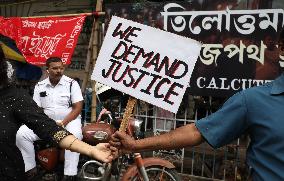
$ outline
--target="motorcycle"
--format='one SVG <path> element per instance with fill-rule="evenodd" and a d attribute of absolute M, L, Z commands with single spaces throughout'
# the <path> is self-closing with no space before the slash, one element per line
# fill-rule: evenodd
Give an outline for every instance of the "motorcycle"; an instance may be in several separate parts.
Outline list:
<path fill-rule="evenodd" d="M 142 158 L 141 153 L 135 153 L 123 155 L 108 164 L 103 164 L 84 155 L 81 155 L 78 167 L 80 171 L 77 176 L 77 180 L 91 180 L 106 181 L 117 180 L 127 181 L 131 180 L 136 181 L 142 180 L 147 181 L 166 180 L 179 181 L 181 180 L 173 164 L 166 160 L 159 158 L 149 157 L 151 158 Z M 36 181 L 42 180 L 46 181 L 48 180 L 57 181 L 61 179 L 63 175 L 64 161 L 64 150 L 52 146 L 41 140 L 35 142 L 35 149 L 37 164 L 37 175 L 31 180 Z M 87 142 L 88 144 L 95 145 L 102 142 L 107 142 L 116 129 L 113 123 L 115 122 L 110 114 L 103 114 L 104 116 L 107 115 L 108 119 L 105 118 L 101 119 L 95 123 L 86 124 L 82 129 L 83 135 L 83 141 Z M 134 118 L 130 120 L 127 130 L 127 133 L 137 139 L 140 137 L 142 121 Z"/>
<path fill-rule="evenodd" d="M 174 165 L 168 161 L 160 158 L 151 157 L 149 158 L 142 158 L 141 153 L 135 153 L 123 155 L 108 164 L 103 164 L 95 160 L 87 160 L 82 166 L 79 176 L 82 180 L 91 180 L 108 181 L 113 180 L 130 181 L 128 180 L 137 181 L 152 181 L 163 180 L 180 181 L 181 179 L 176 170 Z M 99 129 L 94 125 L 99 125 L 99 123 L 96 123 L 91 126 L 83 128 L 83 134 L 86 142 L 90 144 L 95 144 L 101 142 L 108 142 L 109 138 L 108 131 L 104 131 L 104 129 Z M 142 121 L 137 119 L 132 118 L 129 120 L 129 124 L 127 128 L 126 133 L 130 135 L 136 139 L 140 138 L 141 134 L 141 129 Z M 108 121 L 101 121 L 102 124 L 110 124 L 114 121 L 111 117 L 110 112 L 107 116 L 111 119 Z"/>
<path fill-rule="evenodd" d="M 36 164 L 37 162 L 36 167 L 37 173 L 31 179 L 31 181 L 59 181 L 63 177 L 64 163 L 64 150 L 53 146 L 42 140 L 39 140 L 34 142 L 35 150 Z"/>

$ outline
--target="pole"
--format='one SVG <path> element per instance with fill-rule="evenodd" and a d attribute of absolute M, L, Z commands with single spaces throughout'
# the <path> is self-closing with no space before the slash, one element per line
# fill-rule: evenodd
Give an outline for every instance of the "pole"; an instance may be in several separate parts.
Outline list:
<path fill-rule="evenodd" d="M 98 17 L 95 17 L 94 29 L 92 49 L 92 59 L 93 67 L 95 66 L 96 60 L 97 59 L 99 46 L 98 42 L 99 38 L 99 24 Z M 96 111 L 97 103 L 96 96 L 95 85 L 95 81 L 92 81 L 92 98 L 91 115 L 91 122 L 95 122 L 96 120 Z M 102 8 L 103 0 L 97 0 L 96 9 L 97 12 L 101 12 L 102 10 Z"/>
<path fill-rule="evenodd" d="M 85 15 L 87 16 L 92 15 L 94 14 L 96 18 L 100 16 L 106 15 L 105 14 L 105 12 L 99 11 L 95 11 L 97 12 L 85 13 L 69 14 L 53 15 L 49 15 L 37 16 L 21 17 L 22 18 L 37 18 L 52 17 L 63 17 L 74 16 Z"/>
<path fill-rule="evenodd" d="M 94 29 L 96 19 L 94 17 L 94 19 L 91 32 L 90 39 L 88 47 L 86 63 L 85 64 L 85 68 L 84 73 L 83 80 L 82 84 L 81 89 L 82 94 L 85 95 L 85 93 L 88 82 L 90 69 L 91 69 L 91 63 L 93 47 L 92 44 L 93 46 L 93 42 L 94 32 L 95 34 Z"/>

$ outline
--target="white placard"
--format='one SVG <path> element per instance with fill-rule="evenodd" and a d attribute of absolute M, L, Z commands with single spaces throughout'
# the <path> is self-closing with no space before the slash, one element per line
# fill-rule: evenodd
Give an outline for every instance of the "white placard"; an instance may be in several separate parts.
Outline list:
<path fill-rule="evenodd" d="M 175 113 L 177 112 L 183 96 L 188 85 L 193 70 L 201 49 L 201 44 L 197 41 L 135 22 L 114 16 L 113 16 L 109 24 L 107 32 L 98 56 L 94 70 L 90 78 L 134 97 Z"/>

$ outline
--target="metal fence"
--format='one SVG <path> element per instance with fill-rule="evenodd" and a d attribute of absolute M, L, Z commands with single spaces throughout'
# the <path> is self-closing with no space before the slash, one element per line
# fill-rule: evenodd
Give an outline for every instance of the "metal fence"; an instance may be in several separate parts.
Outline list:
<path fill-rule="evenodd" d="M 247 176 L 247 170 L 245 164 L 245 154 L 248 142 L 247 136 L 243 136 L 243 137 L 224 147 L 218 149 L 214 149 L 207 144 L 206 142 L 198 146 L 172 150 L 161 150 L 152 152 L 144 153 L 143 156 L 154 156 L 166 159 L 174 163 L 178 170 L 184 178 L 184 180 L 225 180 L 227 181 L 246 180 Z M 162 134 L 178 127 L 195 122 L 199 117 L 203 117 L 212 113 L 212 104 L 215 104 L 210 97 L 204 102 L 202 98 L 203 103 L 208 102 L 209 106 L 201 107 L 201 108 L 196 105 L 196 101 L 193 96 L 190 96 L 190 101 L 185 101 L 187 106 L 182 106 L 177 114 L 172 113 L 146 103 L 139 100 L 134 112 L 134 116 L 139 119 L 143 120 L 143 129 L 142 131 L 145 137 Z M 121 116 L 123 114 L 124 108 L 122 104 L 126 99 L 116 98 L 111 100 L 112 107 L 115 111 L 117 116 Z M 88 115 L 86 111 L 85 121 L 88 121 Z M 88 110 L 88 106 L 85 101 L 85 109 Z M 86 100 L 91 100 L 90 97 L 84 99 Z M 187 139 L 187 135 L 183 136 Z"/>

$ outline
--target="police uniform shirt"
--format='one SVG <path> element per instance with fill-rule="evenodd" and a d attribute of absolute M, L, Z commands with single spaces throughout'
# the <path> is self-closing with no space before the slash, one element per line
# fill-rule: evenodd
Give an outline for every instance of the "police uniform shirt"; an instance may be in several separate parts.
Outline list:
<path fill-rule="evenodd" d="M 74 80 L 64 75 L 63 75 L 60 80 L 58 84 L 56 86 L 52 86 L 50 82 L 49 78 L 47 78 L 40 82 L 35 86 L 34 94 L 33 98 L 37 105 L 43 108 L 45 113 L 52 119 L 57 120 L 62 120 L 70 113 L 72 109 L 73 108 L 69 106 L 69 104 L 71 100 L 72 104 L 83 100 L 83 99 L 79 84 Z M 72 82 L 71 89 L 70 87 L 71 81 Z M 80 116 L 80 114 L 77 118 L 77 120 Z"/>

